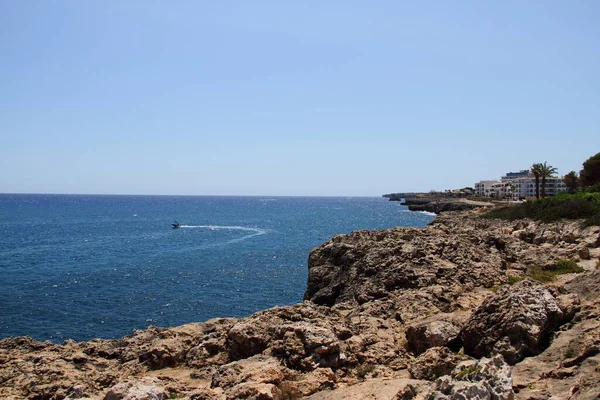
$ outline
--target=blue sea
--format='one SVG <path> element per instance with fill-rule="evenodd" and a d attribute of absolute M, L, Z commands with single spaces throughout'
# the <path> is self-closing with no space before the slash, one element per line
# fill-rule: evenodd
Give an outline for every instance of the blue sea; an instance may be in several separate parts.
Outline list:
<path fill-rule="evenodd" d="M 307 279 L 307 260 L 310 250 L 337 234 L 348 233 L 354 230 L 426 225 L 434 216 L 409 211 L 398 203 L 382 198 L 281 197 L 152 196 L 50 195 L 0 194 L 0 338 L 25 335 L 41 340 L 60 342 L 67 339 L 118 338 L 150 325 L 173 326 L 220 317 L 241 317 L 272 306 L 293 304 L 302 301 Z M 170 224 L 176 219 L 182 227 L 174 230 Z"/>

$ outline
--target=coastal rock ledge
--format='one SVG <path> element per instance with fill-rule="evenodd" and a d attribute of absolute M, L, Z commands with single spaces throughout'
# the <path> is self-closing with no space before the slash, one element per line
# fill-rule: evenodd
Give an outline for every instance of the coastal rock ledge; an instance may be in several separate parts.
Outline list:
<path fill-rule="evenodd" d="M 185 399 L 194 400 L 263 399 L 284 400 L 302 398 L 317 400 L 382 399 L 600 399 L 600 261 L 600 227 L 581 228 L 578 221 L 542 224 L 526 220 L 506 222 L 481 218 L 477 211 L 444 212 L 424 229 L 399 228 L 376 231 L 360 231 L 337 236 L 310 252 L 307 289 L 302 303 L 260 311 L 246 318 L 222 318 L 170 328 L 151 327 L 120 339 L 56 344 L 20 337 L 0 340 L 0 399 L 60 400 L 64 399 L 127 400 Z M 572 260 L 584 269 L 581 273 L 559 275 L 545 283 L 532 280 L 533 272 L 552 268 L 560 260 Z"/>

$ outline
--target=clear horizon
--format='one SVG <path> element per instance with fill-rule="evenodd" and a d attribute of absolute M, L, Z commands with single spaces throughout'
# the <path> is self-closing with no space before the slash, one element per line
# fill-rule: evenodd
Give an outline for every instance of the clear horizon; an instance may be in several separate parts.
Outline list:
<path fill-rule="evenodd" d="M 350 195 L 270 195 L 258 194 L 254 195 L 236 194 L 171 194 L 141 193 L 137 194 L 127 193 L 49 193 L 51 192 L 45 193 L 23 192 L 19 193 L 15 192 L 0 193 L 0 195 L 38 195 L 61 196 L 156 196 L 189 197 L 282 197 L 280 198 L 289 197 L 305 197 L 309 198 L 316 197 L 333 197 L 346 198 L 350 197 L 363 198 L 376 198 L 383 197 L 384 194 L 391 194 L 389 193 L 384 193 L 380 195 L 371 195 L 373 196 L 366 195 L 362 196 L 358 195 L 354 196 Z"/>
<path fill-rule="evenodd" d="M 134 0 L 126 2 L 65 0 L 58 2 L 4 2 L 0 7 L 0 87 L 0 193 L 261 196 L 379 196 L 386 193 L 455 189 L 530 167 L 532 163 L 548 161 L 561 175 L 581 169 L 583 161 L 600 151 L 600 25 L 600 5 L 597 1 L 493 2 L 466 1 L 458 4 L 436 0 L 426 5 L 383 0 L 375 5 L 352 1 L 285 3 L 273 1 L 214 3 L 182 0 L 168 3 Z"/>

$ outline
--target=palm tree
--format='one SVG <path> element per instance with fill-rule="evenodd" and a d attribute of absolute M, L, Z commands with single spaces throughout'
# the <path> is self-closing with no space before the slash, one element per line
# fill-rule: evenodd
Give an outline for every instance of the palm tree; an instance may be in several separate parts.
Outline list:
<path fill-rule="evenodd" d="M 542 197 L 546 197 L 545 187 L 546 183 L 546 178 L 548 178 L 553 177 L 557 170 L 556 168 L 549 165 L 545 162 L 540 166 L 541 186 L 541 195 Z"/>
<path fill-rule="evenodd" d="M 539 185 L 540 181 L 540 178 L 542 174 L 542 164 L 540 163 L 534 163 L 531 168 L 531 171 L 535 178 L 536 199 L 539 199 L 540 195 L 540 189 Z"/>

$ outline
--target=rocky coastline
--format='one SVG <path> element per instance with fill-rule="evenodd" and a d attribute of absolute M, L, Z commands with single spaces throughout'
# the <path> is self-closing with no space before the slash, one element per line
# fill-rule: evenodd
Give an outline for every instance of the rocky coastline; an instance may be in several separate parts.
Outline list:
<path fill-rule="evenodd" d="M 60 400 L 64 399 L 147 400 L 175 398 L 195 400 L 256 399 L 291 399 L 306 398 L 315 400 L 358 399 L 574 399 L 600 399 L 600 227 L 581 228 L 577 220 L 546 224 L 525 220 L 510 222 L 482 218 L 479 210 L 444 212 L 424 228 L 399 228 L 376 231 L 358 231 L 334 237 L 310 253 L 308 281 L 303 303 L 268 309 L 244 318 L 222 318 L 170 328 L 151 327 L 117 340 L 68 341 L 62 344 L 40 342 L 24 336 L 0 340 L 0 399 Z M 583 272 L 556 275 L 555 279 L 540 283 L 530 271 L 541 269 L 551 270 L 561 259 L 576 262 Z"/>
<path fill-rule="evenodd" d="M 439 193 L 393 193 L 382 195 L 392 201 L 398 201 L 407 206 L 410 211 L 415 211 L 428 212 L 438 214 L 450 211 L 463 211 L 476 209 L 482 207 L 490 207 L 494 205 L 487 201 L 477 201 L 464 197 Z"/>

